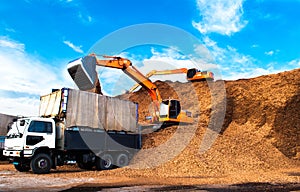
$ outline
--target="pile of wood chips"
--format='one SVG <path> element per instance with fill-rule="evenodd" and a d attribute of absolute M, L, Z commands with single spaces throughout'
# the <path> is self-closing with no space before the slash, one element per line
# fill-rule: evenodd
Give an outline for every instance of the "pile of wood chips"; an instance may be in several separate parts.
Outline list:
<path fill-rule="evenodd" d="M 171 126 L 152 133 L 143 135 L 143 148 L 136 156 L 131 163 L 131 168 L 116 172 L 123 175 L 134 175 L 171 177 L 186 176 L 191 177 L 200 176 L 218 176 L 246 172 L 267 171 L 291 167 L 299 163 L 300 143 L 300 69 L 292 71 L 249 79 L 245 79 L 234 81 L 198 82 L 188 83 L 156 81 L 163 99 L 172 98 L 181 100 L 182 109 L 186 109 L 192 112 L 195 119 L 194 125 L 187 125 Z M 139 116 L 142 123 L 145 116 L 149 116 L 149 111 L 151 100 L 146 90 L 142 88 L 135 93 L 122 95 L 121 99 L 127 99 L 139 103 Z"/>

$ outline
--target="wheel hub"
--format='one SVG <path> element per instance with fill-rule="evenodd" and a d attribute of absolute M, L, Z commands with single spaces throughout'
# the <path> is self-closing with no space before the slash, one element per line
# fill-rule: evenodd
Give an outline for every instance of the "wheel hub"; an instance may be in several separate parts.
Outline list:
<path fill-rule="evenodd" d="M 47 161 L 44 159 L 42 159 L 38 161 L 38 167 L 42 169 L 45 169 L 47 166 Z"/>
<path fill-rule="evenodd" d="M 106 167 L 110 167 L 111 163 L 112 162 L 108 159 L 104 160 L 104 166 Z"/>

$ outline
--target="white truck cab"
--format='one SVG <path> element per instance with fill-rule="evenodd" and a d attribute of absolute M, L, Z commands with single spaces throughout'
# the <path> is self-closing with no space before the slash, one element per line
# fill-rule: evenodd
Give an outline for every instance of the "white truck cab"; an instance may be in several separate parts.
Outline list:
<path fill-rule="evenodd" d="M 5 141 L 3 155 L 9 157 L 13 159 L 13 163 L 18 171 L 27 171 L 31 168 L 28 162 L 23 162 L 22 159 L 29 159 L 34 156 L 35 152 L 42 150 L 49 150 L 55 148 L 56 132 L 55 127 L 55 123 L 53 119 L 47 118 L 32 117 L 28 118 L 23 118 L 19 119 L 12 124 L 11 128 L 7 134 Z M 45 164 L 44 159 L 43 161 L 37 162 L 37 166 L 42 166 L 40 165 Z"/>
<path fill-rule="evenodd" d="M 17 157 L 23 156 L 28 157 L 32 156 L 35 150 L 40 147 L 55 148 L 55 123 L 53 119 L 45 118 L 31 117 L 33 118 L 25 118 L 19 119 L 15 122 L 13 124 L 6 137 L 3 154 L 6 156 Z"/>

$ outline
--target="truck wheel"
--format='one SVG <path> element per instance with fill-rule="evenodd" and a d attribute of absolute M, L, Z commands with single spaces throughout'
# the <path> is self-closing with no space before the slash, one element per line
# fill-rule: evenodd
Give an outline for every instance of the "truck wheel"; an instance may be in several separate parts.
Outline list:
<path fill-rule="evenodd" d="M 107 170 L 112 169 L 114 165 L 113 164 L 113 157 L 109 154 L 105 154 L 103 155 L 99 158 L 97 158 L 96 162 L 96 166 L 97 170 Z"/>
<path fill-rule="evenodd" d="M 15 164 L 14 166 L 16 170 L 18 170 L 20 172 L 26 172 L 30 170 L 30 165 L 26 164 L 19 163 L 18 165 Z"/>
<path fill-rule="evenodd" d="M 40 153 L 33 157 L 30 164 L 32 171 L 37 174 L 44 174 L 49 173 L 52 166 L 52 161 L 49 155 L 48 154 Z"/>
<path fill-rule="evenodd" d="M 121 153 L 117 155 L 116 164 L 118 167 L 122 167 L 127 166 L 129 162 L 129 158 L 127 154 L 123 153 Z"/>
<path fill-rule="evenodd" d="M 79 157 L 78 155 L 76 159 L 77 165 L 78 167 L 82 169 L 88 170 L 92 170 L 92 169 L 94 165 L 94 163 L 89 161 L 88 162 L 84 162 L 83 157 L 81 154 Z"/>
<path fill-rule="evenodd" d="M 87 170 L 92 170 L 93 166 L 94 166 L 93 163 L 89 162 L 85 163 L 81 162 L 78 162 L 77 164 L 79 168 Z"/>

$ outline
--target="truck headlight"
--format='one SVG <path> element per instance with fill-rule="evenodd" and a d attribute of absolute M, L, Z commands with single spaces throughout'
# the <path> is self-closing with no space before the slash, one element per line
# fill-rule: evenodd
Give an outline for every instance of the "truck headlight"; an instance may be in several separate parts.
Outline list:
<path fill-rule="evenodd" d="M 32 150 L 24 150 L 24 155 L 32 155 Z"/>

